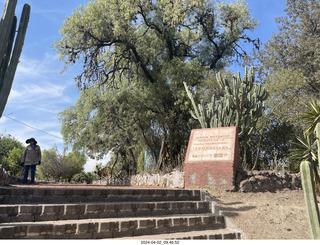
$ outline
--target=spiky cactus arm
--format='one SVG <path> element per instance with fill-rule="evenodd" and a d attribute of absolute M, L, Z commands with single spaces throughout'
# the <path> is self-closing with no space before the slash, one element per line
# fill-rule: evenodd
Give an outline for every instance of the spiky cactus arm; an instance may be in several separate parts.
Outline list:
<path fill-rule="evenodd" d="M 310 163 L 311 162 L 305 161 L 303 161 L 300 166 L 301 177 L 303 190 L 304 192 L 304 197 L 307 209 L 307 213 L 311 230 L 311 235 L 313 239 L 320 239 L 320 222 L 319 211 L 315 189 L 314 178 L 314 172 L 313 168 Z"/>
<path fill-rule="evenodd" d="M 14 11 L 16 6 L 17 0 L 7 0 L 6 5 L 3 16 L 1 20 L 0 29 L 0 66 L 1 64 L 0 71 L 0 119 L 3 112 L 9 96 L 15 74 L 22 50 L 28 25 L 30 14 L 31 7 L 27 4 L 24 5 L 19 25 L 18 32 L 15 42 L 14 41 L 14 31 L 16 27 L 16 18 L 14 15 Z M 13 42 L 15 43 L 13 50 L 11 55 L 12 46 Z"/>
<path fill-rule="evenodd" d="M 206 122 L 207 121 L 206 118 L 207 117 L 205 108 L 202 101 L 201 102 L 198 106 L 196 104 L 193 97 L 192 93 L 189 89 L 186 83 L 184 81 L 183 83 L 188 96 L 191 101 L 194 111 L 192 111 L 190 112 L 192 117 L 197 120 L 198 120 L 202 128 L 207 128 L 208 126 Z"/>

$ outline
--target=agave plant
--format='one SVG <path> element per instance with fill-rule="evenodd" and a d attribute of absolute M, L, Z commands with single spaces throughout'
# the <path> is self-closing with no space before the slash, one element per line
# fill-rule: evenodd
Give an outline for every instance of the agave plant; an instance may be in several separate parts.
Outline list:
<path fill-rule="evenodd" d="M 300 162 L 303 161 L 308 161 L 313 163 L 316 164 L 317 156 L 315 152 L 316 150 L 316 142 L 314 142 L 312 143 L 309 135 L 304 135 L 304 137 L 300 138 L 301 137 L 297 137 L 297 142 L 291 142 L 295 147 L 296 148 L 290 149 L 291 155 L 291 157 L 289 158 L 296 160 Z"/>
<path fill-rule="evenodd" d="M 312 100 L 307 107 L 309 110 L 305 112 L 302 114 L 302 118 L 306 121 L 309 126 L 308 127 L 305 131 L 304 134 L 307 135 L 311 135 L 315 132 L 317 124 L 320 122 L 320 101 L 316 100 Z"/>
<path fill-rule="evenodd" d="M 302 114 L 302 118 L 306 121 L 308 126 L 304 133 L 304 138 L 297 138 L 297 143 L 292 143 L 297 147 L 292 150 L 292 154 L 291 158 L 301 161 L 306 161 L 310 162 L 313 168 L 314 172 L 315 188 L 318 195 L 320 196 L 320 182 L 319 167 L 320 157 L 319 159 L 320 153 L 320 101 L 312 100 L 307 106 L 309 110 Z"/>

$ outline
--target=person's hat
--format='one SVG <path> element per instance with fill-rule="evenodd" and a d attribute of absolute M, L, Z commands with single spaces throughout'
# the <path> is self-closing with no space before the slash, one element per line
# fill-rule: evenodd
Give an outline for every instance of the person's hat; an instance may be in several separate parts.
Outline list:
<path fill-rule="evenodd" d="M 32 141 L 34 141 L 36 145 L 37 143 L 37 141 L 33 138 L 29 138 L 31 139 L 27 139 L 26 142 L 28 144 Z"/>

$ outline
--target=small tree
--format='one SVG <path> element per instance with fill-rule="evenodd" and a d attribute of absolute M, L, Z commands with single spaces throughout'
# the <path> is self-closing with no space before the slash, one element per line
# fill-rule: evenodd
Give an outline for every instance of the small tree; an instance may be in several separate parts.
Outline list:
<path fill-rule="evenodd" d="M 74 175 L 83 171 L 83 167 L 86 162 L 86 158 L 84 153 L 75 152 L 71 152 L 66 155 L 66 151 L 59 153 L 57 147 L 54 147 L 49 150 L 44 150 L 43 152 L 42 163 L 39 168 L 40 172 L 41 178 L 48 178 L 53 177 L 57 182 L 61 179 L 66 179 L 71 182 L 71 179 Z"/>
<path fill-rule="evenodd" d="M 6 171 L 10 173 L 12 175 L 19 175 L 23 168 L 20 166 L 22 153 L 24 148 L 24 147 L 21 142 L 20 142 L 14 138 L 10 135 L 0 135 L 0 164 L 2 164 Z"/>

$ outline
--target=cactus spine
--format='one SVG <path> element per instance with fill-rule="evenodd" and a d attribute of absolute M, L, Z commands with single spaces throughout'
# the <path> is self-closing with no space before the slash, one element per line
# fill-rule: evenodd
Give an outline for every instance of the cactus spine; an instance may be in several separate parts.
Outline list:
<path fill-rule="evenodd" d="M 303 161 L 300 166 L 301 177 L 303 190 L 304 192 L 304 197 L 307 209 L 307 212 L 311 229 L 311 234 L 313 239 L 320 239 L 320 220 L 316 194 L 315 189 L 314 176 L 314 172 L 313 168 L 310 163 L 311 162 L 305 161 Z"/>
<path fill-rule="evenodd" d="M 22 50 L 29 20 L 31 7 L 27 4 L 24 5 L 21 16 L 18 29 L 18 33 L 15 40 L 16 27 L 17 25 L 17 18 L 15 15 L 15 9 L 17 4 L 17 0 L 7 0 L 6 3 L 3 14 L 0 24 L 0 118 L 1 118 L 11 89 L 14 77 Z"/>
<path fill-rule="evenodd" d="M 268 98 L 268 93 L 261 84 L 254 84 L 255 79 L 252 67 L 249 71 L 246 67 L 243 79 L 241 79 L 240 72 L 233 76 L 232 82 L 228 81 L 226 77 L 222 77 L 221 73 L 216 74 L 219 86 L 225 91 L 225 96 L 218 98 L 213 96 L 210 103 L 208 105 L 204 105 L 202 100 L 196 107 L 192 93 L 185 82 L 184 85 L 193 106 L 194 111 L 191 112 L 192 117 L 199 121 L 202 128 L 208 128 L 230 126 L 237 126 L 239 129 L 239 140 L 243 146 L 246 144 L 260 116 L 262 115 L 264 107 L 264 101 Z"/>

